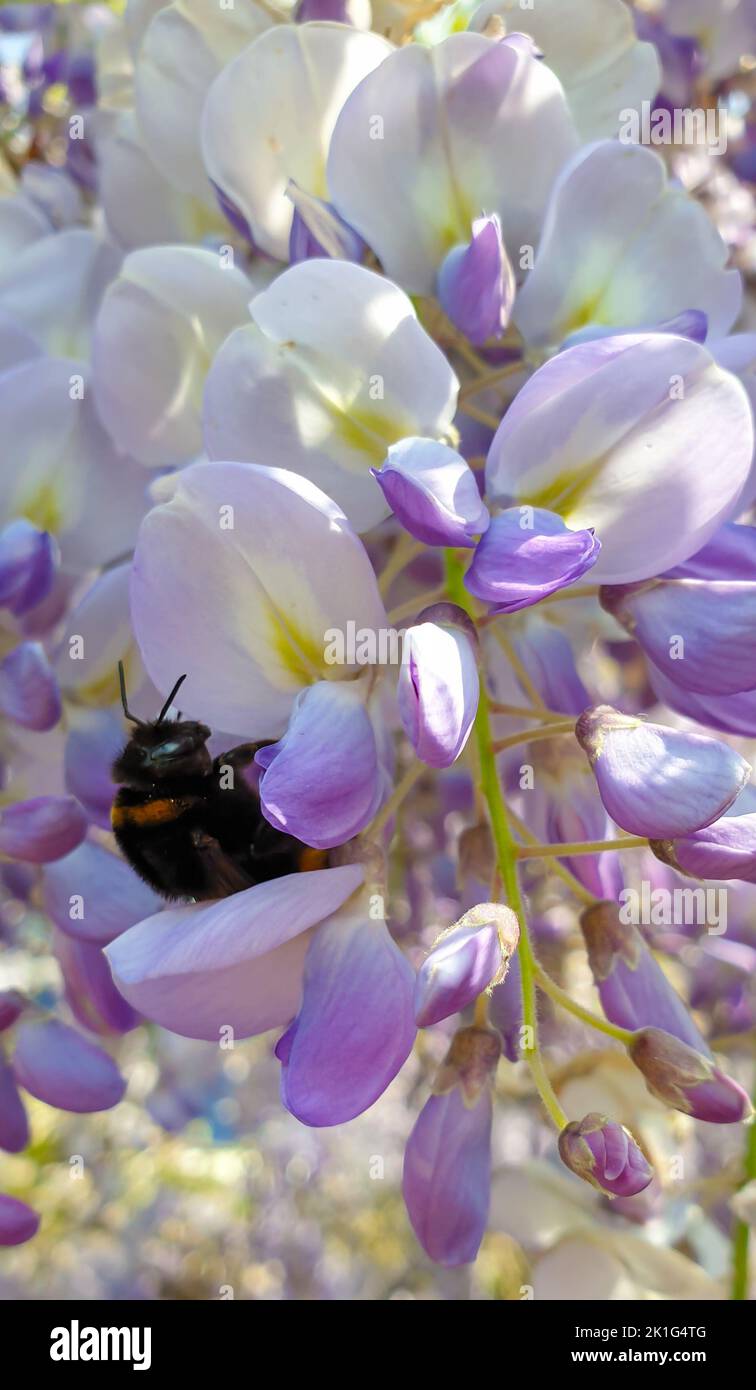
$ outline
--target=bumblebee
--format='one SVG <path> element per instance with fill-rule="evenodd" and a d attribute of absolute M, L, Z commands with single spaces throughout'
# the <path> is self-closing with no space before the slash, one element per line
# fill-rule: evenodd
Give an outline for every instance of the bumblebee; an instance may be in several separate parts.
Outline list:
<path fill-rule="evenodd" d="M 111 825 L 120 850 L 136 872 L 158 893 L 170 900 L 186 899 L 207 900 L 228 896 L 251 886 L 292 872 L 325 868 L 328 853 L 311 848 L 269 824 L 261 812 L 259 798 L 244 776 L 243 769 L 251 764 L 260 744 L 242 744 L 213 760 L 206 745 L 212 730 L 196 720 L 165 719 L 186 676 L 180 676 L 156 720 L 147 723 L 133 716 L 128 708 L 123 665 L 118 663 L 121 698 L 125 717 L 136 727 L 112 768 L 113 780 L 120 785 L 111 808 Z"/>

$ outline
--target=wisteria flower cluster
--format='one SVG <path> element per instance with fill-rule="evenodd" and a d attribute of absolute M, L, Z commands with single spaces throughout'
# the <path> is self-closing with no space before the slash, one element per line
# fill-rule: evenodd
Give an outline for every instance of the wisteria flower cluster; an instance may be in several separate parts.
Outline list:
<path fill-rule="evenodd" d="M 137 1036 L 157 1040 L 152 1116 L 177 1130 L 181 1046 L 215 1061 L 265 1033 L 285 1112 L 313 1129 L 346 1124 L 404 1086 L 403 1202 L 419 1246 L 440 1267 L 502 1258 L 501 1298 L 753 1296 L 756 1151 L 751 1124 L 756 1030 L 756 461 L 756 3 L 751 0 L 129 0 L 122 15 L 103 5 L 6 5 L 0 12 L 0 550 L 0 1150 L 19 1156 L 33 1140 L 36 1103 L 82 1115 L 120 1105 Z M 0 1245 L 43 1240 L 46 1220 L 8 1161 L 0 1170 Z"/>

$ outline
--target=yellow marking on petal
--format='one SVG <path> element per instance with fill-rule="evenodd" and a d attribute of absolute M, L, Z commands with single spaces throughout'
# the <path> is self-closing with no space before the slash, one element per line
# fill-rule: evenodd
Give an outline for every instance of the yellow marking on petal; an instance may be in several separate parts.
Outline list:
<path fill-rule="evenodd" d="M 62 511 L 58 492 L 51 480 L 43 480 L 36 490 L 22 497 L 16 505 L 17 515 L 24 517 L 40 530 L 55 533 L 60 529 L 62 522 Z"/>
<path fill-rule="evenodd" d="M 518 496 L 518 503 L 557 512 L 568 525 L 570 514 L 577 510 L 603 467 L 604 459 L 600 458 L 586 464 L 580 469 L 575 469 L 559 474 L 538 491 L 523 493 Z"/>

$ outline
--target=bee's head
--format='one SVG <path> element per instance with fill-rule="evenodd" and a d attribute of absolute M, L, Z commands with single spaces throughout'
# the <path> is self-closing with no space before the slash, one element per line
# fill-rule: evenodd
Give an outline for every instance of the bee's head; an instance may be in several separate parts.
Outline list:
<path fill-rule="evenodd" d="M 119 673 L 124 714 L 135 726 L 127 744 L 113 766 L 114 781 L 139 786 L 147 786 L 161 780 L 207 775 L 212 767 L 212 760 L 206 743 L 212 732 L 207 726 L 197 721 L 179 719 L 167 721 L 165 717 L 185 676 L 181 677 L 174 687 L 157 719 L 151 722 L 144 722 L 131 715 L 127 706 L 123 668 L 119 662 Z"/>

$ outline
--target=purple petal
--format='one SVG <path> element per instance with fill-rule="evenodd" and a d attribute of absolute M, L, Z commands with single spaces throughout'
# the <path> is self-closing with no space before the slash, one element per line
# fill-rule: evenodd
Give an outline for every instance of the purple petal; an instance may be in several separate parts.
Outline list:
<path fill-rule="evenodd" d="M 428 1027 L 462 1010 L 490 985 L 502 965 L 502 952 L 496 922 L 490 922 L 478 927 L 460 927 L 447 935 L 432 949 L 420 968 L 415 982 L 414 1001 L 415 1020 L 418 1027 Z"/>
<path fill-rule="evenodd" d="M 475 345 L 484 345 L 489 338 L 501 336 L 509 322 L 515 295 L 515 277 L 502 239 L 501 224 L 497 214 L 477 218 L 472 225 L 472 236 L 469 244 L 455 247 L 448 253 L 438 272 L 437 292 L 440 305 L 454 324 Z"/>
<path fill-rule="evenodd" d="M 0 711 L 16 723 L 36 731 L 50 730 L 59 720 L 62 712 L 61 696 L 57 680 L 42 646 L 34 642 L 22 642 L 0 664 Z"/>
<path fill-rule="evenodd" d="M 290 181 L 286 194 L 294 204 L 294 212 L 289 239 L 289 262 L 293 263 L 315 257 L 326 257 L 361 262 L 366 248 L 364 240 L 341 218 L 332 205 L 298 187 L 294 182 Z"/>
<path fill-rule="evenodd" d="M 591 762 L 604 806 L 617 824 L 630 833 L 656 839 L 669 839 L 699 829 L 721 816 L 732 803 L 749 780 L 751 768 L 731 747 L 717 740 L 625 716 L 608 706 L 599 706 L 584 712 L 576 724 L 576 735 Z"/>
<path fill-rule="evenodd" d="M 570 530 L 560 516 L 544 509 L 525 506 L 510 508 L 496 516 L 479 542 L 464 581 L 469 592 L 491 604 L 493 612 L 513 612 L 536 603 L 548 595 L 576 581 L 596 564 L 601 546 L 592 529 L 577 531 Z"/>
<path fill-rule="evenodd" d="M 58 554 L 56 543 L 49 533 L 40 531 L 24 518 L 10 523 L 0 534 L 0 606 L 5 606 L 16 616 L 22 616 L 45 598 L 51 589 L 55 575 Z"/>
<path fill-rule="evenodd" d="M 24 1243 L 32 1238 L 39 1228 L 40 1218 L 26 1203 L 0 1192 L 0 1246 L 12 1246 Z"/>
<path fill-rule="evenodd" d="M 54 950 L 62 971 L 65 988 L 65 998 L 77 1021 L 88 1030 L 101 1035 L 126 1033 L 135 1027 L 140 1020 L 138 1015 L 117 990 L 106 958 L 101 948 L 88 942 L 78 941 L 58 930 L 54 937 Z"/>
<path fill-rule="evenodd" d="M 0 813 L 0 853 L 31 863 L 46 863 L 60 858 L 67 854 L 81 842 L 87 832 L 87 822 L 77 802 L 71 797 L 43 796 L 10 805 Z"/>
<path fill-rule="evenodd" d="M 617 586 L 601 589 L 601 603 L 639 643 L 654 664 L 679 686 L 706 695 L 728 695 L 756 688 L 756 582 L 686 578 L 672 580 L 658 579 L 634 586 Z"/>
<path fill-rule="evenodd" d="M 0 1149 L 13 1153 L 18 1153 L 26 1147 L 29 1141 L 29 1127 L 25 1109 L 11 1067 L 0 1057 Z"/>
<path fill-rule="evenodd" d="M 706 880 L 731 879 L 756 883 L 756 814 L 751 814 L 725 817 L 702 829 L 665 843 L 654 842 L 652 847 L 659 858 L 689 876 Z"/>
<path fill-rule="evenodd" d="M 348 911 L 323 924 L 314 935 L 306 957 L 302 1007 L 278 1054 L 282 1062 L 282 1097 L 286 1106 L 302 1123 L 317 1126 L 345 1123 L 370 1107 L 392 1081 L 410 1053 L 415 1036 L 412 1006 L 414 972 L 391 938 L 385 924 Z"/>
<path fill-rule="evenodd" d="M 290 875 L 258 885 L 217 902 L 166 909 L 120 935 L 106 950 L 118 989 L 141 1014 L 184 1036 L 218 1041 L 222 1029 L 231 1027 L 237 1037 L 249 1036 L 288 1024 L 300 1006 L 304 963 L 311 928 L 334 913 L 358 887 L 363 878 L 363 867 L 354 864 L 313 872 Z"/>
<path fill-rule="evenodd" d="M 428 545 L 473 547 L 474 538 L 487 530 L 490 515 L 481 499 L 475 475 L 465 460 L 451 447 L 429 438 L 411 437 L 391 446 L 381 469 L 370 469 L 398 520 L 411 535 Z"/>
<path fill-rule="evenodd" d="M 129 928 L 160 910 L 164 902 L 138 876 L 126 862 L 99 844 L 86 840 L 70 854 L 45 868 L 43 876 L 44 909 L 60 930 L 78 941 L 104 946 Z"/>
<path fill-rule="evenodd" d="M 415 1234 L 431 1260 L 446 1266 L 454 1266 L 474 1261 L 486 1228 L 490 1195 L 490 1150 L 492 1107 L 490 1093 L 486 1089 L 472 1108 L 465 1106 L 459 1087 L 445 1094 L 430 1096 L 410 1135 L 405 1154 L 403 1181 L 403 1195 Z"/>
<path fill-rule="evenodd" d="M 278 742 L 260 749 L 255 760 L 263 770 L 259 785 L 262 808 L 270 823 L 312 846 L 327 849 L 344 843 L 364 829 L 376 813 L 384 792 L 373 725 L 360 693 L 349 682 L 318 682 L 298 695 L 286 733 Z"/>
<path fill-rule="evenodd" d="M 397 686 L 397 697 L 402 724 L 419 758 L 432 767 L 449 767 L 463 750 L 469 736 L 478 707 L 479 683 L 476 652 L 465 630 L 433 622 L 423 622 L 407 630 L 404 640 L 402 665 Z"/>
<path fill-rule="evenodd" d="M 601 902 L 583 912 L 580 922 L 587 948 L 590 967 L 606 1018 L 620 1027 L 636 1030 L 656 1026 L 707 1056 L 710 1051 L 684 1002 L 675 991 L 635 925 L 621 920 L 615 903 Z"/>
<path fill-rule="evenodd" d="M 21 1024 L 18 1031 L 12 1065 L 16 1081 L 38 1099 L 56 1108 L 77 1113 L 89 1113 L 112 1108 L 120 1101 L 126 1088 L 126 1083 L 112 1058 L 102 1049 L 83 1037 L 80 1033 L 55 1019 L 46 1022 Z"/>

